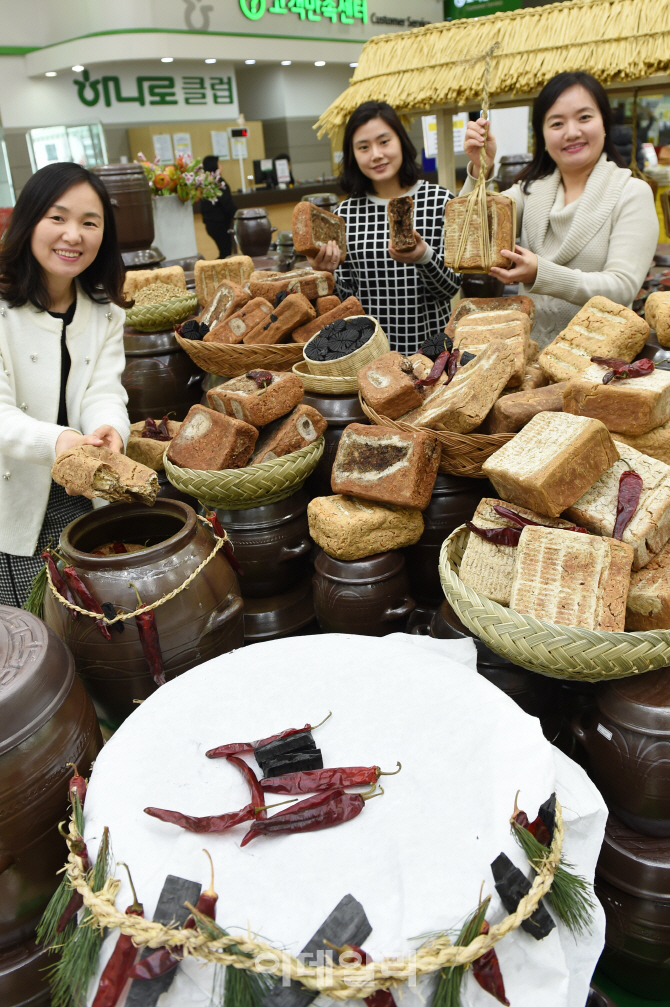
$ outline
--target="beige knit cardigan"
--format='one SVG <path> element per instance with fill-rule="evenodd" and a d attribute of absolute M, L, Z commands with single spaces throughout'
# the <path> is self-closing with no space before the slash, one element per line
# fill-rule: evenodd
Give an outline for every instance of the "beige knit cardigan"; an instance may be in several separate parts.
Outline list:
<path fill-rule="evenodd" d="M 594 168 L 579 199 L 562 209 L 561 177 L 558 168 L 549 176 L 532 182 L 526 194 L 517 183 L 504 192 L 517 202 L 517 242 L 538 256 L 537 279 L 531 287 L 521 285 L 519 290 L 532 298 L 537 309 L 533 337 L 542 348 L 557 335 L 591 296 L 603 295 L 615 302 L 630 306 L 649 270 L 658 240 L 659 226 L 651 188 L 646 182 L 632 177 L 630 170 L 617 167 L 603 153 Z M 461 196 L 472 190 L 474 181 L 469 172 Z"/>

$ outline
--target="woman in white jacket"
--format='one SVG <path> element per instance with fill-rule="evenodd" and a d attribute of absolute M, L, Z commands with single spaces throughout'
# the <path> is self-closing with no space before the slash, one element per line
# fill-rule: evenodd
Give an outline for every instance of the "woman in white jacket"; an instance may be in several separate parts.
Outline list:
<path fill-rule="evenodd" d="M 591 297 L 598 294 L 630 307 L 649 269 L 658 239 L 659 227 L 651 187 L 623 167 L 610 136 L 611 112 L 607 95 L 601 84 L 589 74 L 579 71 L 559 73 L 546 84 L 534 102 L 532 123 L 535 141 L 534 159 L 505 194 L 516 200 L 519 245 L 502 253 L 514 262 L 510 270 L 493 267 L 490 272 L 507 283 L 522 283 L 521 292 L 528 294 L 536 304 L 536 320 L 532 335 L 542 347 L 552 340 Z M 484 120 L 469 122 L 463 147 L 472 160 L 462 195 L 470 191 L 479 172 L 480 152 L 484 142 Z M 489 131 L 486 143 L 487 166 L 492 168 L 497 142 Z"/>
<path fill-rule="evenodd" d="M 62 528 L 92 507 L 84 497 L 70 497 L 51 478 L 50 469 L 58 453 L 86 443 L 122 452 L 129 433 L 127 396 L 120 379 L 124 367 L 122 291 L 124 275 L 111 203 L 101 180 L 73 162 L 47 166 L 31 176 L 16 203 L 0 251 L 0 603 L 21 607 L 42 561 L 39 554 L 51 541 L 56 545 Z"/>

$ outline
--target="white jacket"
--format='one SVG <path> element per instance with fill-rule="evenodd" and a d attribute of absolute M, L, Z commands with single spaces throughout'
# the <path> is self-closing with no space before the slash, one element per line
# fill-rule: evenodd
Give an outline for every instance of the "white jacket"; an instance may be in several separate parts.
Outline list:
<path fill-rule="evenodd" d="M 29 304 L 13 309 L 0 299 L 0 551 L 25 556 L 33 555 L 45 515 L 51 486 L 51 467 L 55 459 L 56 441 L 65 428 L 89 434 L 104 423 L 114 427 L 126 443 L 129 433 L 129 421 L 126 406 L 128 398 L 120 380 L 125 364 L 123 341 L 124 311 L 115 304 L 95 304 L 77 284 L 77 303 L 73 320 L 66 330 L 66 343 L 72 361 L 66 391 L 68 428 L 57 425 L 60 392 L 62 321 Z"/>

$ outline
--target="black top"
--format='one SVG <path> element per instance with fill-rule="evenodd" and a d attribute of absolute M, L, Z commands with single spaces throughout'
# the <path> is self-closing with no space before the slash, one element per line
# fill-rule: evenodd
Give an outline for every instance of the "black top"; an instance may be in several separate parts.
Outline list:
<path fill-rule="evenodd" d="M 229 188 L 222 178 L 220 185 L 222 190 L 221 194 L 214 203 L 205 199 L 201 200 L 201 210 L 202 218 L 204 223 L 221 223 L 228 226 L 232 220 L 236 211 L 236 206 Z"/>
<path fill-rule="evenodd" d="M 68 426 L 66 398 L 66 388 L 71 366 L 71 360 L 69 352 L 66 345 L 66 328 L 72 321 L 75 313 L 76 305 L 76 298 L 64 313 L 48 312 L 51 316 L 57 319 L 61 319 L 63 323 L 61 337 L 61 371 L 59 405 L 57 424 L 61 426 Z"/>

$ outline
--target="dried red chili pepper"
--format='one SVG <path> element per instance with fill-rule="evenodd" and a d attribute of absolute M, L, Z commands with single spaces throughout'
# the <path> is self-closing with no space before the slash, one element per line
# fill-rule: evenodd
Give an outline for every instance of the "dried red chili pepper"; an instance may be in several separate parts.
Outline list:
<path fill-rule="evenodd" d="M 443 384 L 448 385 L 456 374 L 460 357 L 460 351 L 456 349 L 452 351 L 448 361 L 447 370 L 447 381 Z"/>
<path fill-rule="evenodd" d="M 632 363 L 616 358 L 591 357 L 591 361 L 610 368 L 610 370 L 603 376 L 602 383 L 606 384 L 616 379 L 626 379 L 644 376 L 652 373 L 655 368 L 654 362 L 647 358 L 643 358 Z"/>
<path fill-rule="evenodd" d="M 528 526 L 553 527 L 521 516 L 512 510 L 502 505 L 494 505 L 493 510 L 500 516 L 512 521 L 521 528 Z M 576 525 L 570 525 L 563 529 L 588 534 L 587 529 Z"/>
<path fill-rule="evenodd" d="M 481 987 L 503 1004 L 509 1007 L 509 1001 L 506 997 L 503 978 L 495 949 L 491 948 L 472 963 L 473 976 Z M 484 920 L 481 930 L 481 934 L 487 934 L 490 928 L 488 923 Z"/>
<path fill-rule="evenodd" d="M 254 381 L 259 389 L 263 389 L 269 386 L 272 382 L 273 378 L 273 374 L 267 370 L 255 369 L 246 373 L 246 377 Z"/>
<path fill-rule="evenodd" d="M 69 586 L 61 575 L 50 551 L 48 549 L 41 553 L 41 558 L 44 559 L 48 567 L 52 582 L 59 594 L 72 604 L 76 604 L 74 598 Z M 79 613 L 70 608 L 70 616 L 74 619 L 78 618 Z"/>
<path fill-rule="evenodd" d="M 103 971 L 92 1007 L 115 1007 L 121 995 L 138 952 L 137 948 L 133 943 L 131 936 L 121 933 L 113 951 Z M 128 874 L 134 901 L 126 910 L 127 915 L 144 916 L 143 906 L 139 903 L 129 869 L 125 863 L 120 862 L 118 866 L 124 866 Z"/>
<path fill-rule="evenodd" d="M 114 542 L 112 547 L 114 554 L 126 554 L 128 551 L 124 543 L 120 542 Z"/>
<path fill-rule="evenodd" d="M 87 789 L 86 780 L 78 772 L 76 764 L 68 762 L 65 766 L 74 768 L 74 773 L 69 782 L 68 793 L 70 803 L 74 804 L 74 795 L 76 794 L 83 808 Z"/>
<path fill-rule="evenodd" d="M 260 783 L 253 770 L 241 759 L 234 755 L 229 755 L 226 760 L 237 767 L 245 778 L 249 786 L 251 795 L 251 802 L 254 807 L 264 809 L 265 799 Z M 260 810 L 257 815 L 258 819 L 263 819 L 267 818 L 267 812 L 264 810 Z"/>
<path fill-rule="evenodd" d="M 516 793 L 515 800 L 514 809 L 512 821 L 529 832 L 544 846 L 550 846 L 552 838 L 546 825 L 539 815 L 533 822 L 530 822 L 526 813 L 518 808 L 517 800 L 519 791 Z"/>
<path fill-rule="evenodd" d="M 321 726 L 333 715 L 330 711 L 327 716 L 319 723 L 315 725 L 306 724 L 301 728 L 287 729 L 274 735 L 253 742 L 241 743 L 235 743 L 219 746 L 206 752 L 207 758 L 214 758 L 227 757 L 228 755 L 246 752 L 253 752 L 256 748 L 260 748 L 270 743 L 298 733 L 308 732 L 316 729 Z"/>
<path fill-rule="evenodd" d="M 336 826 L 353 819 L 361 813 L 367 801 L 384 793 L 381 787 L 379 793 L 366 795 L 336 792 L 320 803 L 309 798 L 300 802 L 288 811 L 278 813 L 271 820 L 254 822 L 242 841 L 241 846 L 245 846 L 253 839 L 261 835 L 289 834 L 316 831 Z"/>
<path fill-rule="evenodd" d="M 221 833 L 245 822 L 254 820 L 258 817 L 258 813 L 289 802 L 280 802 L 275 805 L 259 805 L 249 804 L 235 812 L 213 816 L 196 817 L 165 809 L 150 807 L 144 809 L 145 813 L 162 821 L 177 825 L 191 832 L 202 834 L 216 834 Z"/>
<path fill-rule="evenodd" d="M 73 566 L 65 566 L 62 572 L 68 584 L 74 593 L 79 596 L 82 606 L 101 615 L 104 615 L 101 605 L 93 596 L 84 584 Z M 95 624 L 104 638 L 111 642 L 111 633 L 108 626 L 101 620 L 96 620 Z"/>
<path fill-rule="evenodd" d="M 141 437 L 147 439 L 151 439 L 159 441 L 168 441 L 172 439 L 167 424 L 169 418 L 165 415 L 158 426 L 152 418 L 148 417 L 145 421 L 145 428 L 142 432 Z"/>
<path fill-rule="evenodd" d="M 382 772 L 379 766 L 363 767 L 330 768 L 293 773 L 261 780 L 260 785 L 264 791 L 281 794 L 296 794 L 311 793 L 327 789 L 360 786 L 368 786 L 375 783 L 382 776 L 397 775 L 403 766 L 398 762 L 398 769 L 392 772 Z"/>
<path fill-rule="evenodd" d="M 155 683 L 159 686 L 165 685 L 164 665 L 155 616 L 153 610 L 138 611 L 135 617 L 135 621 L 144 655 Z M 137 587 L 130 581 L 127 585 L 135 590 L 138 605 L 143 606 Z"/>
<path fill-rule="evenodd" d="M 621 540 L 624 532 L 635 513 L 638 506 L 643 485 L 642 477 L 637 473 L 631 470 L 626 470 L 620 475 L 616 517 L 612 534 L 613 538 Z"/>
<path fill-rule="evenodd" d="M 431 386 L 436 383 L 444 371 L 451 356 L 450 351 L 444 350 L 437 357 L 429 373 L 425 378 L 416 380 L 414 383 L 415 387 Z"/>
<path fill-rule="evenodd" d="M 214 869 L 211 856 L 207 850 L 203 850 L 209 860 L 211 876 L 210 877 L 210 888 L 201 893 L 195 907 L 199 912 L 215 921 L 216 917 L 216 904 L 218 900 L 218 895 L 214 889 Z M 185 929 L 195 928 L 196 924 L 195 918 L 191 914 L 188 918 L 184 926 Z"/>
<path fill-rule="evenodd" d="M 481 528 L 469 521 L 464 523 L 468 529 L 483 539 L 494 544 L 514 547 L 518 546 L 519 541 L 522 529 L 507 527 Z"/>
<path fill-rule="evenodd" d="M 244 576 L 244 572 L 235 555 L 232 545 L 220 523 L 216 512 L 205 509 L 205 516 L 212 526 L 215 534 L 219 539 L 224 539 L 223 550 L 228 561 L 235 573 Z"/>
<path fill-rule="evenodd" d="M 373 962 L 373 957 L 358 945 L 348 944 L 338 947 L 325 940 L 324 943 L 339 953 L 339 964 L 343 966 L 361 964 L 366 965 Z M 379 990 L 363 1000 L 368 1007 L 395 1007 L 395 1002 L 390 990 Z"/>

